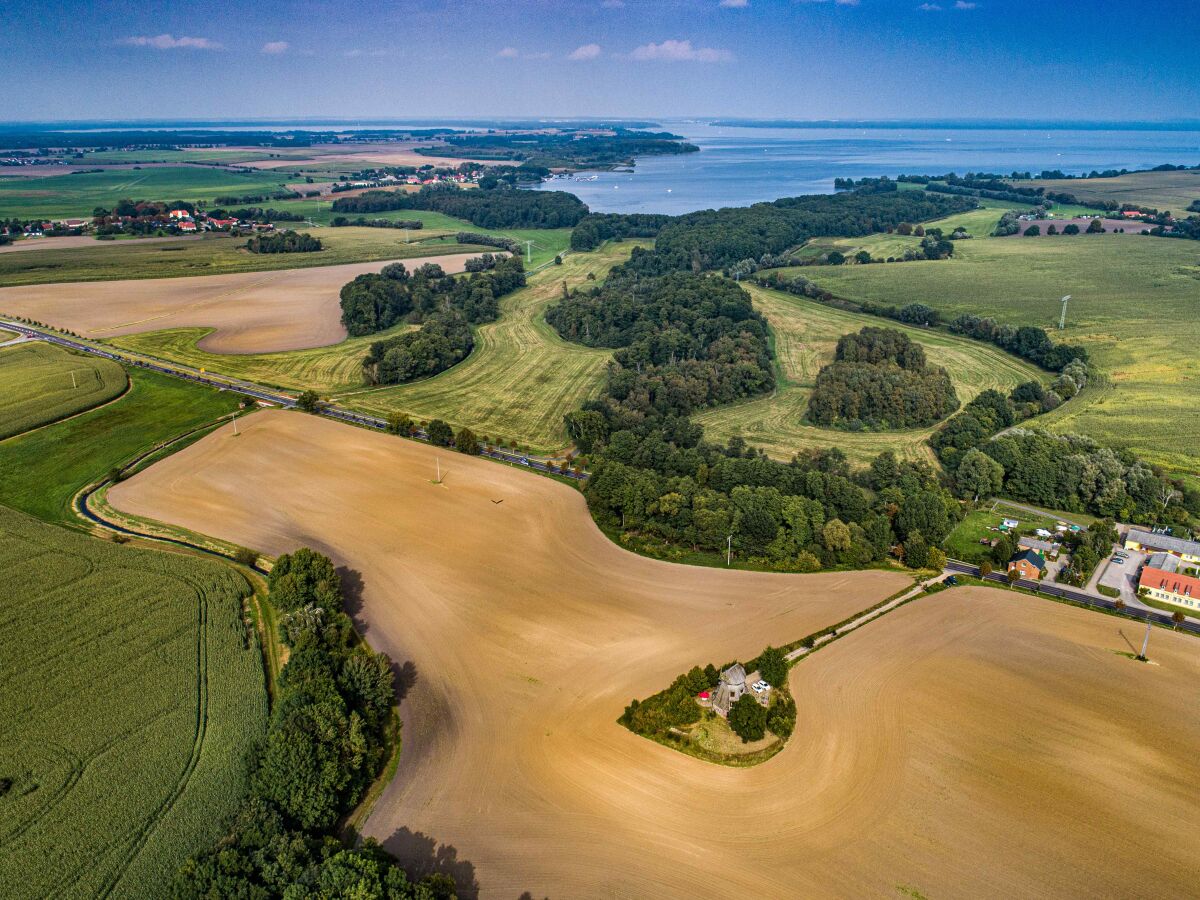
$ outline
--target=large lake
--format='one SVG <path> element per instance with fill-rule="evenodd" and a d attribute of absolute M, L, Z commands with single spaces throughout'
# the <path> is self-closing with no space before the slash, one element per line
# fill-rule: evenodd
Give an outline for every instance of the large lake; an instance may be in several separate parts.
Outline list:
<path fill-rule="evenodd" d="M 789 196 L 833 192 L 833 178 L 977 171 L 997 172 L 1059 170 L 1072 174 L 1109 169 L 1146 169 L 1164 163 L 1200 165 L 1200 132 L 1194 131 L 929 129 L 863 128 L 740 128 L 676 122 L 663 125 L 701 148 L 700 153 L 639 159 L 633 172 L 597 172 L 595 181 L 555 180 L 539 188 L 572 191 L 594 211 L 682 213 L 699 209 L 742 205 Z"/>

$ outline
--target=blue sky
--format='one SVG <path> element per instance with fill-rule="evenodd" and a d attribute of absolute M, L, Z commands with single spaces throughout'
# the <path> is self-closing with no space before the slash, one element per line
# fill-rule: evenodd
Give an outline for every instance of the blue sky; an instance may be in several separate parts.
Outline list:
<path fill-rule="evenodd" d="M 6 0 L 0 7 L 0 57 L 6 61 L 7 84 L 0 98 L 0 120 L 170 117 L 431 116 L 727 116 L 807 118 L 1013 117 L 1122 120 L 1200 118 L 1200 3 L 1162 0 L 593 0 L 429 0 L 242 3 Z"/>

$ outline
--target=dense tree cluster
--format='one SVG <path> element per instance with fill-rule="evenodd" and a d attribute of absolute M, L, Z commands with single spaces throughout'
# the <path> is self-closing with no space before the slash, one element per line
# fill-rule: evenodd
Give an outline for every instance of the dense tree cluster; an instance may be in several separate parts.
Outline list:
<path fill-rule="evenodd" d="M 288 230 L 273 233 L 252 235 L 247 242 L 246 249 L 253 253 L 260 254 L 269 254 L 311 252 L 320 251 L 322 247 L 322 241 L 308 233 L 300 233 Z"/>
<path fill-rule="evenodd" d="M 447 275 L 438 264 L 426 263 L 409 272 L 403 263 L 390 264 L 379 272 L 360 275 L 342 287 L 340 294 L 343 324 L 351 335 L 360 336 L 374 333 L 404 322 L 419 322 L 436 311 L 451 309 L 458 311 L 472 324 L 493 320 L 497 316 L 497 299 L 524 285 L 525 278 L 522 261 L 516 257 L 506 257 L 496 262 L 489 270 L 461 278 Z"/>
<path fill-rule="evenodd" d="M 663 214 L 606 214 L 590 213 L 582 218 L 572 232 L 570 244 L 572 250 L 583 251 L 591 250 L 607 240 L 640 237 L 645 238 L 656 237 L 660 230 L 671 220 L 671 216 Z"/>
<path fill-rule="evenodd" d="M 857 333 L 843 336 L 838 343 L 834 361 L 819 371 L 805 417 L 815 424 L 852 430 L 922 427 L 936 422 L 958 408 L 958 400 L 948 373 L 944 368 L 928 365 L 923 348 L 902 332 L 888 328 L 866 327 Z"/>
<path fill-rule="evenodd" d="M 354 806 L 382 767 L 387 750 L 395 699 L 391 661 L 383 654 L 372 654 L 360 644 L 342 607 L 342 581 L 329 558 L 305 548 L 278 558 L 269 578 L 270 601 L 281 614 L 280 633 L 292 650 L 280 676 L 265 740 L 256 758 L 250 762 L 249 795 L 226 833 L 213 848 L 186 862 L 172 890 L 180 898 L 349 896 L 385 900 L 428 900 L 453 896 L 454 885 L 442 876 L 415 885 L 373 841 L 352 849 L 332 834 L 338 819 Z"/>
<path fill-rule="evenodd" d="M 472 328 L 462 313 L 455 309 L 429 315 L 418 330 L 404 333 L 388 339 L 372 343 L 368 354 L 363 363 L 364 376 L 370 384 L 397 384 L 436 374 L 449 368 L 466 358 L 474 347 Z"/>
<path fill-rule="evenodd" d="M 746 207 L 699 211 L 674 218 L 660 230 L 654 251 L 635 250 L 628 267 L 645 274 L 660 274 L 667 271 L 721 269 L 748 258 L 758 259 L 763 253 L 780 254 L 815 236 L 860 236 L 893 228 L 905 221 L 911 222 L 939 218 L 974 208 L 974 199 L 929 194 L 916 191 L 871 194 L 858 192 L 794 197 Z"/>
<path fill-rule="evenodd" d="M 231 218 L 241 221 L 273 222 L 290 221 L 306 221 L 306 215 L 290 211 L 283 211 L 272 208 L 265 208 L 254 206 L 229 209 L 215 208 L 207 212 L 210 218 L 224 219 Z"/>
<path fill-rule="evenodd" d="M 994 344 L 1008 352 L 1031 361 L 1047 370 L 1060 371 L 1075 360 L 1086 364 L 1089 358 L 1088 350 L 1080 345 L 1054 342 L 1042 328 L 1031 326 L 1013 326 L 998 323 L 994 318 L 963 314 L 954 319 L 949 325 L 950 331 Z"/>
<path fill-rule="evenodd" d="M 586 205 L 572 194 L 560 191 L 528 191 L 505 187 L 468 190 L 452 185 L 427 185 L 414 194 L 401 191 L 368 191 L 358 196 L 341 198 L 333 202 L 332 208 L 335 213 L 369 213 L 396 210 L 428 210 L 467 220 L 480 228 L 555 228 L 575 226 L 588 212 Z"/>
<path fill-rule="evenodd" d="M 646 428 L 710 405 L 725 403 L 768 390 L 774 385 L 765 320 L 753 310 L 748 293 L 726 279 L 679 273 L 648 279 L 615 269 L 603 286 L 578 290 L 547 312 L 546 319 L 565 339 L 592 346 L 618 348 L 601 398 L 586 405 L 583 411 L 568 415 L 568 428 L 584 450 L 611 432 L 631 427 Z"/>
<path fill-rule="evenodd" d="M 460 244 L 467 244 L 497 247 L 515 255 L 520 255 L 523 249 L 520 243 L 514 239 L 498 235 L 474 232 L 457 232 L 455 241 Z"/>

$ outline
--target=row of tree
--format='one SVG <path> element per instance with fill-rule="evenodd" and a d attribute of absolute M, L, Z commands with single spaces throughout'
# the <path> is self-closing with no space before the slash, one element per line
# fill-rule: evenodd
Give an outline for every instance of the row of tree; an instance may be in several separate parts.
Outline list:
<path fill-rule="evenodd" d="M 656 237 L 660 230 L 671 220 L 673 216 L 662 214 L 610 214 L 588 213 L 574 228 L 571 235 L 570 246 L 573 251 L 589 251 L 608 240 L 618 240 L 634 237 L 647 238 Z"/>
<path fill-rule="evenodd" d="M 395 695 L 391 662 L 386 655 L 372 653 L 359 642 L 343 606 L 341 580 L 330 559 L 305 547 L 278 558 L 269 578 L 269 600 L 280 614 L 280 635 L 291 651 L 281 673 L 265 739 L 249 765 L 247 799 L 216 845 L 186 862 L 170 893 L 179 898 L 351 896 L 372 900 L 448 900 L 455 894 L 454 880 L 439 874 L 415 884 L 372 839 L 355 848 L 334 836 L 336 822 L 357 804 L 380 771 L 391 748 Z"/>

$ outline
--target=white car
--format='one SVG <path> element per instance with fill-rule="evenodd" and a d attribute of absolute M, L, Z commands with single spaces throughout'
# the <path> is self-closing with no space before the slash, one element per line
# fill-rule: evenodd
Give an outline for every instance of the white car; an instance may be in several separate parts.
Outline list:
<path fill-rule="evenodd" d="M 765 691 L 770 689 L 770 685 L 766 682 L 761 680 L 752 685 L 752 689 L 756 693 L 762 693 Z"/>

